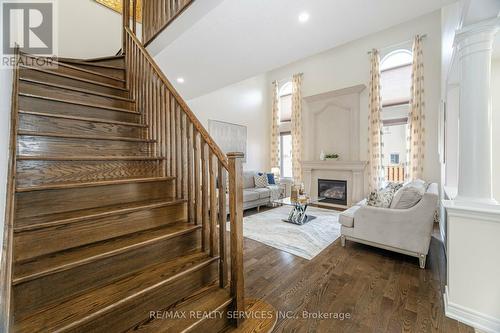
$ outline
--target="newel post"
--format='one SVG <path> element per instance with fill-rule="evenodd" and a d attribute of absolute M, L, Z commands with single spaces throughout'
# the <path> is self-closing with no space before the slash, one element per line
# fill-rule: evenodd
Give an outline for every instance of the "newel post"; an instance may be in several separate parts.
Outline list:
<path fill-rule="evenodd" d="M 229 179 L 229 194 L 230 216 L 230 235 L 231 267 L 231 281 L 230 286 L 233 299 L 233 311 L 243 312 L 245 308 L 244 301 L 244 286 L 243 263 L 243 179 L 242 160 L 245 154 L 241 153 L 228 153 L 229 171 L 228 169 Z M 235 316 L 236 326 L 241 320 L 239 316 Z"/>
<path fill-rule="evenodd" d="M 122 53 L 125 53 L 126 47 L 126 37 L 127 39 L 126 28 L 130 28 L 130 0 L 122 0 Z"/>

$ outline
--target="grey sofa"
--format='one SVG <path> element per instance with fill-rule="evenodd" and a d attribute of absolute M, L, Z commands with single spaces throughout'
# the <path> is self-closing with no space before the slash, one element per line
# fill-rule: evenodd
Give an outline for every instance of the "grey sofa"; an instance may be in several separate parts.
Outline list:
<path fill-rule="evenodd" d="M 413 256 L 419 258 L 420 268 L 424 269 L 430 243 L 434 220 L 434 216 L 438 203 L 438 185 L 434 183 L 428 186 L 421 200 L 413 207 L 406 209 L 383 208 L 368 206 L 363 201 L 352 207 L 340 214 L 339 221 L 341 224 L 341 244 L 345 247 L 345 241 L 349 240 Z"/>
<path fill-rule="evenodd" d="M 243 209 L 245 210 L 253 208 L 258 208 L 259 210 L 261 206 L 265 206 L 271 204 L 271 188 L 256 188 L 255 185 L 254 176 L 258 173 L 254 171 L 243 171 Z"/>

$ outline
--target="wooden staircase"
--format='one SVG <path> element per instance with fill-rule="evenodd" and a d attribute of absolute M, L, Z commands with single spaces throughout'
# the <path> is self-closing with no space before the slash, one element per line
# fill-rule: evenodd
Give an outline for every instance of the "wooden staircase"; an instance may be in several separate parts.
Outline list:
<path fill-rule="evenodd" d="M 5 236 L 2 263 L 2 327 L 5 332 L 192 332 L 253 331 L 257 326 L 260 332 L 271 331 L 276 318 L 241 320 L 231 320 L 227 311 L 259 310 L 272 311 L 265 302 L 243 299 L 241 154 L 226 155 L 222 153 L 131 31 L 125 26 L 125 55 L 90 60 L 64 59 L 51 61 L 19 53 L 14 75 L 10 168 Z M 231 232 L 227 241 L 226 223 L 230 211 Z M 191 317 L 192 311 L 202 311 L 204 316 Z"/>

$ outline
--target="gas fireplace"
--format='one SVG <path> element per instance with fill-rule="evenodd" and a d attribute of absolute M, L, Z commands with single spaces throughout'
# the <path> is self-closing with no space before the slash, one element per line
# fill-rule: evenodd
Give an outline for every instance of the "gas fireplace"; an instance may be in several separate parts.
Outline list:
<path fill-rule="evenodd" d="M 347 181 L 340 180 L 336 180 L 318 179 L 318 197 L 320 200 L 320 202 L 340 205 L 347 206 Z"/>

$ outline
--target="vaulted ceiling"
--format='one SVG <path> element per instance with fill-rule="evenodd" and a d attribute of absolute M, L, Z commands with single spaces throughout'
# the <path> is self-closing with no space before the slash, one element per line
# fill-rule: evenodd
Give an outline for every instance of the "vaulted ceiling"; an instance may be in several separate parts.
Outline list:
<path fill-rule="evenodd" d="M 169 77 L 173 79 L 180 77 L 184 78 L 184 84 L 174 83 L 185 98 L 190 99 L 264 72 L 390 27 L 436 10 L 454 0 L 286 0 L 197 0 L 217 2 L 216 6 L 177 36 L 160 52 L 156 55 L 156 59 Z M 297 16 L 306 11 L 310 17 L 306 23 L 300 23 Z M 184 15 L 189 15 L 189 10 Z"/>

